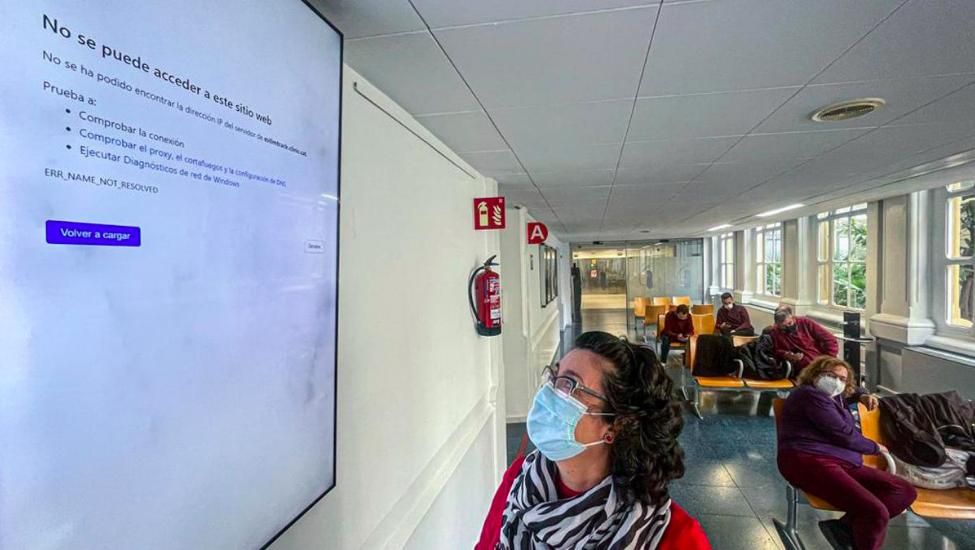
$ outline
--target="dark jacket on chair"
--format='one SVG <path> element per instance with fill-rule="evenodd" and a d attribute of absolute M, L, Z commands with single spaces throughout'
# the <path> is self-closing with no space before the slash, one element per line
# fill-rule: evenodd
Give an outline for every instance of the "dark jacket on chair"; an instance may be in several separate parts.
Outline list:
<path fill-rule="evenodd" d="M 737 357 L 744 363 L 744 378 L 763 380 L 779 380 L 787 377 L 787 371 L 786 366 L 775 358 L 773 350 L 773 342 L 768 327 L 758 339 L 737 348 Z"/>
<path fill-rule="evenodd" d="M 696 342 L 696 351 L 692 373 L 696 376 L 724 376 L 736 371 L 738 366 L 733 362 L 738 356 L 730 338 L 719 335 L 698 335 Z"/>
<path fill-rule="evenodd" d="M 881 413 L 881 428 L 892 453 L 905 462 L 919 466 L 938 467 L 944 464 L 947 456 L 944 450 L 946 446 L 975 452 L 975 402 L 965 400 L 955 391 L 945 393 L 921 395 L 910 393 L 883 398 L 880 402 Z"/>

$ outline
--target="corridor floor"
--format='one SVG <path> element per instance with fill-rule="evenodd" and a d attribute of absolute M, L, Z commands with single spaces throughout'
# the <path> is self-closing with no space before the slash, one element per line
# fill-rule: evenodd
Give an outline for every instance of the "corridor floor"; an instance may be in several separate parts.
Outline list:
<path fill-rule="evenodd" d="M 704 393 L 702 397 L 703 420 L 699 420 L 685 404 L 685 425 L 680 440 L 685 452 L 686 476 L 671 484 L 671 497 L 700 522 L 715 550 L 758 550 L 783 548 L 771 518 L 786 519 L 786 485 L 775 465 L 775 437 L 773 419 L 769 414 L 769 397 L 761 399 L 752 394 Z M 909 512 L 892 520 L 884 549 L 975 550 L 975 521 L 953 521 L 925 520 Z M 813 509 L 803 500 L 799 509 L 800 535 L 807 549 L 830 549 L 817 527 L 818 521 L 840 515 Z M 583 311 L 586 330 L 608 329 L 614 333 L 622 333 L 625 328 L 625 315 L 620 319 L 606 314 L 588 315 Z M 508 459 L 512 460 L 525 431 L 525 424 L 508 424 Z M 563 336 L 563 354 L 574 336 L 567 331 Z"/>

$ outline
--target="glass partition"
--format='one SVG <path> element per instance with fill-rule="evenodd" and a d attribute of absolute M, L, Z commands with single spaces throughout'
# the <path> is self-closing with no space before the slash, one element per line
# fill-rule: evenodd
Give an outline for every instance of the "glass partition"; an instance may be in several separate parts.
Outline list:
<path fill-rule="evenodd" d="M 642 316 L 637 317 L 636 298 L 688 296 L 693 304 L 704 303 L 703 260 L 703 241 L 699 239 L 671 239 L 662 241 L 612 243 L 600 246 L 573 245 L 573 261 L 579 266 L 582 276 L 583 330 L 603 330 L 621 334 L 625 331 L 633 341 L 641 341 L 644 335 Z"/>

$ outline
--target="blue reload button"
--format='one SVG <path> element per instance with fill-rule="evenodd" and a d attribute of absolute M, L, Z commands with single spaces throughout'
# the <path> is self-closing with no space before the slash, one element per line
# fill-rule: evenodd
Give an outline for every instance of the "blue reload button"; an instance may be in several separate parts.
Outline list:
<path fill-rule="evenodd" d="M 139 227 L 98 224 L 52 220 L 46 220 L 46 242 L 51 244 L 102 246 L 116 246 L 139 247 L 141 243 L 141 231 Z"/>

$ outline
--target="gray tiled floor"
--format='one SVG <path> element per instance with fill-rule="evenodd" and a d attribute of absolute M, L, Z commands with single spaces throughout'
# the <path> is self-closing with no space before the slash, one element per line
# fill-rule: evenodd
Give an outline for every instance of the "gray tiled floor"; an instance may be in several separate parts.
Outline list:
<path fill-rule="evenodd" d="M 704 420 L 699 420 L 685 407 L 685 427 L 680 439 L 685 455 L 686 475 L 671 485 L 672 497 L 701 523 L 715 550 L 758 550 L 782 548 L 771 518 L 785 519 L 786 506 L 785 483 L 775 467 L 775 438 L 773 420 L 768 414 L 769 402 L 767 397 L 760 401 L 752 394 L 706 393 L 701 397 Z M 908 512 L 892 520 L 884 549 L 975 550 L 975 521 L 927 521 Z M 839 516 L 838 514 L 816 510 L 803 501 L 799 509 L 800 534 L 808 550 L 830 549 L 815 523 L 821 520 Z M 625 313 L 608 310 L 584 311 L 583 319 L 585 330 L 601 330 L 621 334 L 625 331 Z M 525 424 L 508 424 L 509 461 L 513 456 L 525 431 Z M 572 334 L 566 333 L 563 341 L 571 342 Z"/>

